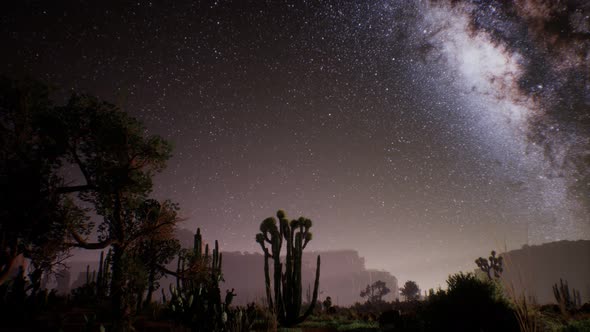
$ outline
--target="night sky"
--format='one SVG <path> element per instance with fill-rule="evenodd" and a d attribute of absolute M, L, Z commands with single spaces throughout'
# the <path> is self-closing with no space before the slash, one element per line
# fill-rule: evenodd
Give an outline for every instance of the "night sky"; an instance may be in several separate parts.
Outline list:
<path fill-rule="evenodd" d="M 515 5 L 505 1 L 436 1 L 436 6 L 426 1 L 387 0 L 367 1 L 154 1 L 88 1 L 3 1 L 0 12 L 2 73 L 14 76 L 30 75 L 54 85 L 58 102 L 73 90 L 93 94 L 115 103 L 143 121 L 149 134 L 158 134 L 174 143 L 174 155 L 164 173 L 157 177 L 153 195 L 180 203 L 185 229 L 202 228 L 207 239 L 219 239 L 223 251 L 260 251 L 253 238 L 262 219 L 283 208 L 291 218 L 303 215 L 314 220 L 312 250 L 357 249 L 369 268 L 387 269 L 401 280 L 414 279 L 424 289 L 442 284 L 450 272 L 475 269 L 474 259 L 493 250 L 560 240 L 590 239 L 588 165 L 579 162 L 590 155 L 590 6 L 583 1 L 516 0 Z"/>

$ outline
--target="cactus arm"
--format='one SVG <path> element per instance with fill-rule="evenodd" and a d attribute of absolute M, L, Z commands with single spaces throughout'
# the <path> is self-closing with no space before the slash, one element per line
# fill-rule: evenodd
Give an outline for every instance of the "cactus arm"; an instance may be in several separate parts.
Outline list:
<path fill-rule="evenodd" d="M 265 253 L 264 264 L 265 283 L 265 287 L 268 305 L 270 311 L 273 311 L 274 307 L 272 298 L 271 293 L 269 266 L 268 262 L 269 256 L 268 251 L 265 247 L 264 249 Z"/>
<path fill-rule="evenodd" d="M 320 268 L 320 257 L 318 254 L 317 258 L 316 269 L 316 274 L 315 278 L 314 285 L 313 297 L 309 306 L 306 311 L 302 316 L 298 318 L 296 324 L 298 324 L 304 321 L 312 314 L 316 304 L 317 300 L 318 292 L 319 288 Z"/>

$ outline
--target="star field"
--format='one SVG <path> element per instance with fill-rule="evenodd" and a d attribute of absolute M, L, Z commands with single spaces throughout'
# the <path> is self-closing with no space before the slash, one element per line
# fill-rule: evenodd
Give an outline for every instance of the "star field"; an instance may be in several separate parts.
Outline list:
<path fill-rule="evenodd" d="M 353 248 L 366 257 L 368 266 L 389 270 L 401 280 L 412 279 L 427 288 L 440 284 L 449 272 L 474 268 L 472 260 L 494 249 L 565 239 L 590 238 L 590 229 L 583 199 L 571 194 L 572 183 L 584 182 L 585 168 L 554 168 L 562 148 L 572 151 L 574 159 L 588 153 L 588 122 L 551 111 L 570 100 L 579 114 L 586 114 L 590 104 L 589 69 L 574 54 L 585 44 L 569 47 L 567 35 L 557 55 L 538 43 L 545 31 L 530 32 L 526 14 L 538 7 L 535 1 L 519 1 L 523 10 L 472 1 L 433 4 L 400 0 L 360 3 L 353 1 L 294 2 L 284 1 L 175 1 L 166 5 L 153 1 L 103 3 L 80 1 L 3 4 L 0 25 L 7 52 L 0 55 L 6 75 L 31 75 L 54 84 L 58 100 L 73 91 L 84 91 L 112 101 L 143 121 L 151 134 L 159 134 L 174 143 L 174 155 L 164 173 L 158 175 L 153 196 L 179 201 L 186 228 L 202 227 L 209 239 L 219 239 L 224 250 L 257 250 L 254 237 L 260 221 L 282 207 L 292 218 L 303 214 L 315 221 L 312 250 Z M 588 38 L 588 7 L 571 8 L 575 32 Z M 536 128 L 563 128 L 567 135 L 543 134 L 546 139 L 538 139 Z M 560 73 L 577 69 L 577 84 L 568 84 Z M 548 68 L 545 75 L 530 77 L 534 64 Z M 564 54 L 570 56 L 562 67 L 556 57 Z"/>

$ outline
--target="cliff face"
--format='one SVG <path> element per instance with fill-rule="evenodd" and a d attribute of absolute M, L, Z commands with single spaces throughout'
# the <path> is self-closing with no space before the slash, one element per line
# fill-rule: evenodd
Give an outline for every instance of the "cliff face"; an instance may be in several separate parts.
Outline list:
<path fill-rule="evenodd" d="M 378 280 L 384 281 L 392 293 L 385 296 L 383 300 L 391 301 L 399 297 L 398 284 L 397 279 L 388 272 L 375 270 L 366 270 L 364 260 L 355 250 L 339 250 L 337 251 L 314 252 L 304 253 L 303 258 L 307 280 L 305 277 L 303 282 L 313 285 L 313 278 L 315 270 L 315 263 L 317 255 L 321 255 L 320 282 L 321 300 L 330 295 L 334 304 L 347 306 L 356 303 L 366 301 L 360 297 L 360 292 L 366 288 L 366 286 Z"/>
<path fill-rule="evenodd" d="M 307 294 L 309 288 L 309 297 L 313 291 L 317 254 L 321 256 L 319 300 L 323 301 L 327 296 L 331 297 L 334 304 L 344 306 L 364 301 L 360 296 L 360 292 L 368 285 L 378 280 L 384 281 L 391 291 L 384 299 L 390 301 L 399 297 L 397 279 L 388 272 L 366 269 L 364 260 L 355 250 L 341 250 L 337 251 L 315 252 L 304 252 L 302 264 L 303 296 L 304 301 L 308 298 Z M 242 304 L 253 302 L 263 303 L 265 299 L 263 266 L 265 257 L 259 253 L 223 252 L 222 268 L 225 281 L 222 285 L 222 298 L 227 289 L 235 288 L 237 295 L 233 303 Z M 86 266 L 90 265 L 90 271 L 96 270 L 98 265 L 96 261 L 81 261 L 77 262 L 70 262 L 69 277 L 65 280 L 60 280 L 60 291 L 64 293 L 75 287 L 81 286 L 86 281 Z M 180 229 L 176 234 L 183 248 L 193 248 L 193 233 L 189 231 Z M 174 277 L 160 279 L 161 288 L 168 292 L 169 285 L 176 282 Z M 167 267 L 172 270 L 176 270 L 176 260 Z M 160 297 L 160 289 L 155 294 L 156 299 Z"/>
<path fill-rule="evenodd" d="M 363 301 L 359 292 L 372 282 L 379 280 L 383 280 L 392 291 L 385 299 L 389 301 L 395 299 L 398 295 L 397 279 L 386 271 L 365 270 L 364 259 L 360 257 L 356 251 L 350 250 L 342 251 L 315 252 L 303 253 L 302 276 L 304 292 L 303 297 L 306 301 L 308 290 L 310 297 L 313 290 L 313 286 L 315 275 L 315 265 L 317 254 L 321 256 L 319 300 L 323 300 L 329 295 L 335 304 L 342 305 L 347 305 Z M 264 256 L 258 253 L 253 254 L 234 252 L 223 252 L 224 288 L 235 288 L 237 295 L 235 301 L 242 304 L 254 301 L 262 301 L 265 296 L 264 289 L 264 276 L 263 272 Z"/>
<path fill-rule="evenodd" d="M 528 246 L 502 254 L 505 261 L 505 270 L 502 277 L 509 284 L 513 284 L 518 294 L 525 290 L 528 294 L 533 295 L 540 304 L 555 302 L 552 289 L 552 285 L 559 282 L 560 278 L 568 281 L 570 291 L 573 287 L 581 292 L 582 302 L 590 301 L 590 241 L 585 240 L 577 241 L 559 241 L 536 246 Z"/>
<path fill-rule="evenodd" d="M 365 301 L 360 297 L 360 293 L 367 285 L 379 280 L 384 281 L 391 291 L 384 299 L 390 301 L 399 297 L 397 279 L 388 272 L 375 270 L 366 270 L 365 261 L 355 250 L 340 250 L 336 251 L 314 252 L 304 252 L 302 266 L 302 281 L 304 290 L 303 299 L 307 299 L 307 289 L 312 296 L 317 255 L 321 255 L 320 280 L 320 286 L 318 299 L 322 300 L 330 296 L 334 304 L 344 306 Z M 259 253 L 223 252 L 223 271 L 225 280 L 222 290 L 235 288 L 237 295 L 233 302 L 243 304 L 254 301 L 261 302 L 265 300 L 263 267 L 264 263 L 264 256 Z M 177 235 L 183 247 L 192 247 L 192 233 L 182 229 Z M 168 282 L 164 281 L 160 283 L 167 288 Z"/>

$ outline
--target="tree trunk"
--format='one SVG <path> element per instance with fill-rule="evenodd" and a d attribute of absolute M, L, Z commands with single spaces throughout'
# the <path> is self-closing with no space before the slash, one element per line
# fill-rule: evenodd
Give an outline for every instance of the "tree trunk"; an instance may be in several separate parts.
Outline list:
<path fill-rule="evenodd" d="M 145 301 L 144 303 L 144 307 L 148 307 L 152 300 L 153 293 L 155 290 L 154 283 L 155 285 L 155 268 L 152 268 L 149 274 L 148 279 L 148 288 Z"/>
<path fill-rule="evenodd" d="M 124 279 L 122 262 L 123 256 L 123 249 L 118 245 L 113 245 L 112 269 L 111 290 L 112 319 L 113 325 L 113 331 L 119 332 L 120 331 L 126 331 L 124 307 L 123 298 L 123 289 Z"/>

